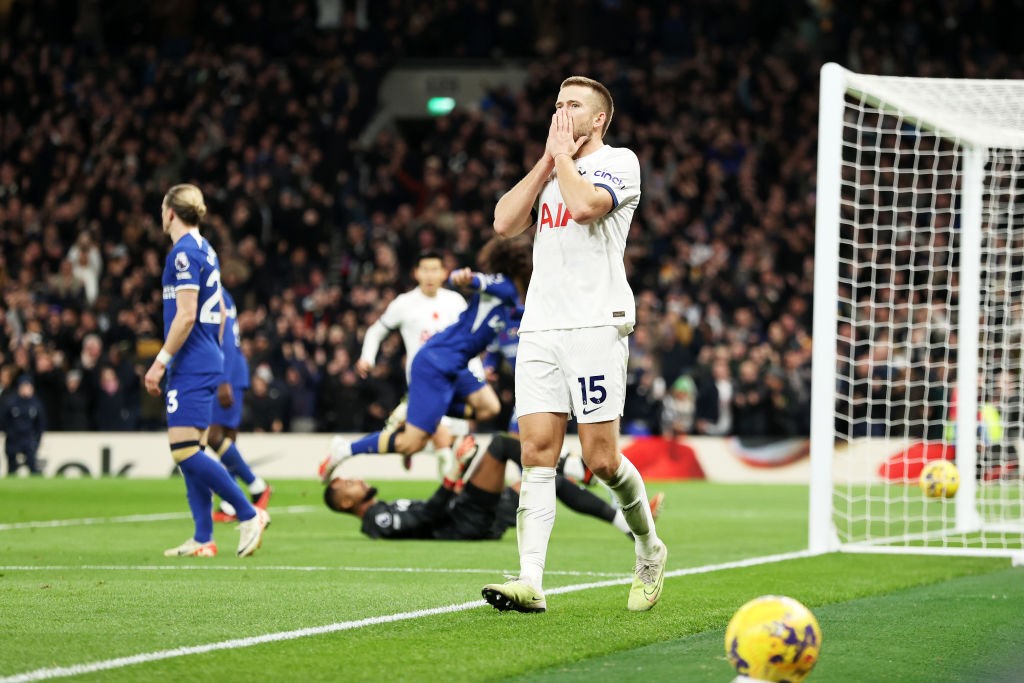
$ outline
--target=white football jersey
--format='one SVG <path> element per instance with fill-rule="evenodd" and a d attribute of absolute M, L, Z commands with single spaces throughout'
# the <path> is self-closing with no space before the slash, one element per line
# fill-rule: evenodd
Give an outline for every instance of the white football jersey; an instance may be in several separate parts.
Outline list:
<path fill-rule="evenodd" d="M 577 172 L 595 185 L 605 189 L 612 195 L 613 207 L 608 214 L 588 225 L 577 224 L 567 210 L 555 174 L 549 179 L 539 196 L 536 208 L 537 217 L 533 256 L 534 269 L 527 294 L 520 332 L 607 326 L 624 326 L 630 330 L 635 323 L 635 301 L 625 273 L 624 252 L 631 221 L 640 197 L 640 166 L 636 156 L 630 149 L 606 146 L 576 161 Z"/>
<path fill-rule="evenodd" d="M 418 287 L 396 297 L 387 307 L 382 315 L 366 332 L 360 358 L 374 365 L 380 344 L 391 330 L 400 330 L 406 353 L 406 367 L 407 379 L 414 356 L 430 337 L 454 323 L 467 307 L 466 299 L 455 291 L 441 288 L 434 297 L 428 297 Z"/>

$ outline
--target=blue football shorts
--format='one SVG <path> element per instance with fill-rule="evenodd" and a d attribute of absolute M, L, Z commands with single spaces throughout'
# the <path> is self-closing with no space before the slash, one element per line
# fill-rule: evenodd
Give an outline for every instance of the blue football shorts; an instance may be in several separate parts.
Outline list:
<path fill-rule="evenodd" d="M 446 369 L 431 351 L 421 350 L 414 358 L 411 369 L 408 396 L 408 410 L 406 422 L 432 435 L 445 415 L 452 401 L 456 399 L 462 400 L 486 386 L 486 382 L 478 377 L 465 366 L 456 370 Z"/>
<path fill-rule="evenodd" d="M 165 403 L 168 427 L 193 427 L 203 430 L 210 425 L 211 413 L 220 376 L 216 374 L 173 374 L 167 378 L 165 397 Z"/>
<path fill-rule="evenodd" d="M 210 425 L 219 425 L 230 429 L 237 430 L 241 420 L 243 399 L 246 389 L 245 387 L 237 386 L 232 386 L 232 391 L 234 399 L 233 404 L 227 408 L 223 408 L 215 397 L 212 403 L 212 409 L 210 419 Z"/>

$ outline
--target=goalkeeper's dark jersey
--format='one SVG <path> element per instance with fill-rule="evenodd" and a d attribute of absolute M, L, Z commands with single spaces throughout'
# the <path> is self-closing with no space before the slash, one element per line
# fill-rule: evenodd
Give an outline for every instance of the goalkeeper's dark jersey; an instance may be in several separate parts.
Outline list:
<path fill-rule="evenodd" d="M 447 519 L 449 512 L 449 504 L 455 496 L 454 492 L 443 487 L 438 488 L 428 501 L 401 499 L 394 502 L 378 502 L 367 509 L 363 517 L 361 529 L 363 533 L 372 538 L 401 539 L 425 539 L 436 538 L 435 532 Z"/>
<path fill-rule="evenodd" d="M 369 537 L 395 540 L 404 539 L 477 540 L 500 538 L 505 526 L 494 524 L 501 496 L 497 494 L 484 491 L 467 482 L 462 493 L 458 495 L 442 486 L 438 488 L 429 500 L 399 500 L 392 503 L 378 502 L 368 508 L 362 519 L 361 531 Z"/>

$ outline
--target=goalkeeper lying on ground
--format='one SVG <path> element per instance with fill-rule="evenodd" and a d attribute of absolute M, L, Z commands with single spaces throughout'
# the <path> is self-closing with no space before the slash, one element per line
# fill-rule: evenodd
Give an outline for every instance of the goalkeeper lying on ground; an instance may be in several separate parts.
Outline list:
<path fill-rule="evenodd" d="M 377 489 L 362 480 L 337 477 L 331 480 L 324 492 L 325 503 L 332 510 L 354 515 L 362 519 L 361 531 L 372 538 L 401 539 L 488 540 L 500 538 L 508 528 L 514 526 L 518 501 L 517 489 L 505 486 L 506 462 L 510 460 L 520 465 L 520 446 L 518 440 L 506 434 L 497 434 L 467 480 L 462 479 L 477 450 L 469 436 L 463 442 L 442 484 L 428 500 L 400 500 L 390 503 L 377 500 Z M 598 496 L 558 474 L 557 491 L 559 499 L 576 511 L 603 519 L 622 529 L 621 514 Z M 651 499 L 652 513 L 657 517 L 663 496 L 659 494 Z"/>

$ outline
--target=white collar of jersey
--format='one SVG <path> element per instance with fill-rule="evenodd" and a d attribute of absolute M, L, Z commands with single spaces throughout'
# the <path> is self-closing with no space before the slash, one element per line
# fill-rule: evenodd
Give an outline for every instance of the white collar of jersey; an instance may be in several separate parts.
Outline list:
<path fill-rule="evenodd" d="M 185 234 L 191 236 L 195 241 L 197 246 L 202 246 L 202 237 L 199 231 L 199 227 L 193 227 L 188 229 Z"/>
<path fill-rule="evenodd" d="M 594 156 L 602 153 L 606 150 L 610 149 L 609 145 L 603 143 L 602 146 L 584 156 L 575 158 L 575 161 L 580 162 L 594 157 Z"/>

